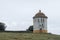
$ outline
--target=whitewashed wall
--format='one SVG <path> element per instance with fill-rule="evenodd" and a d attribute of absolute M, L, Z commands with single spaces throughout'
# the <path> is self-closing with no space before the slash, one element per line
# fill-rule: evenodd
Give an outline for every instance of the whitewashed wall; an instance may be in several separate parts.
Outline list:
<path fill-rule="evenodd" d="M 34 18 L 33 21 L 33 30 L 40 30 L 41 27 L 43 31 L 44 30 L 47 30 L 47 18 L 44 18 L 42 18 L 42 20 L 43 21 L 43 20 L 44 19 L 44 21 L 44 22 L 42 22 L 41 22 L 41 18 L 38 18 Z M 43 24 L 44 28 L 42 27 L 42 23 Z M 38 20 L 38 19 L 39 19 L 39 23 Z M 41 26 L 39 26 L 40 24 Z"/>

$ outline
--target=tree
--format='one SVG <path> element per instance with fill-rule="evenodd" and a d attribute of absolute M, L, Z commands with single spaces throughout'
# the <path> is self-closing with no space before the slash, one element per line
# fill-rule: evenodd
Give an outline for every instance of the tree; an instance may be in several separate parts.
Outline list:
<path fill-rule="evenodd" d="M 32 25 L 26 30 L 29 31 L 33 31 L 33 25 Z"/>
<path fill-rule="evenodd" d="M 4 23 L 0 22 L 0 31 L 5 31 L 6 26 L 5 25 Z"/>

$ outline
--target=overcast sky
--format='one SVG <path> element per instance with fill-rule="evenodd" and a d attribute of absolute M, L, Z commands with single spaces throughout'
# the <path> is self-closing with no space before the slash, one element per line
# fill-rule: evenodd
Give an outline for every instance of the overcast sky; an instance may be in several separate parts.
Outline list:
<path fill-rule="evenodd" d="M 0 0 L 0 22 L 4 22 L 7 26 L 6 30 L 25 30 L 31 25 L 33 25 L 33 18 L 32 17 L 40 10 L 44 13 L 45 13 L 46 16 L 48 16 L 48 22 L 47 26 L 48 28 L 48 32 L 56 34 L 60 34 L 60 0 Z"/>

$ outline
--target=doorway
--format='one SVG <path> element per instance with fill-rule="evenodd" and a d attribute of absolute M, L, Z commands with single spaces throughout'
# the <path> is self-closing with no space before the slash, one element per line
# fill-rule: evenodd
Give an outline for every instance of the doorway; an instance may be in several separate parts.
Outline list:
<path fill-rule="evenodd" d="M 40 28 L 40 32 L 42 33 L 42 28 Z"/>

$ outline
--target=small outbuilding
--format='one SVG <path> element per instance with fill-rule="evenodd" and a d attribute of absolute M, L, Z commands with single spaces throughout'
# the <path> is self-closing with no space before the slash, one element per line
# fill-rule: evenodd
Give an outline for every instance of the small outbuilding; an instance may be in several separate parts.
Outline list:
<path fill-rule="evenodd" d="M 33 33 L 47 33 L 47 18 L 48 18 L 43 12 L 42 13 L 40 9 L 39 11 L 33 18 Z"/>

